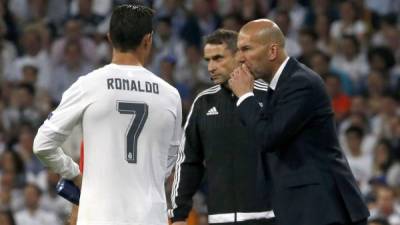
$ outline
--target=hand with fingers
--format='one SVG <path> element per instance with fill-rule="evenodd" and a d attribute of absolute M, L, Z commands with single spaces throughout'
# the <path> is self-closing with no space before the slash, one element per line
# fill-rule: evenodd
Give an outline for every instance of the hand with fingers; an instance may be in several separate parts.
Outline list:
<path fill-rule="evenodd" d="M 245 94 L 253 91 L 254 82 L 254 78 L 248 68 L 245 64 L 242 64 L 241 66 L 235 69 L 231 75 L 231 77 L 229 80 L 229 86 L 233 92 L 237 97 L 240 97 Z"/>

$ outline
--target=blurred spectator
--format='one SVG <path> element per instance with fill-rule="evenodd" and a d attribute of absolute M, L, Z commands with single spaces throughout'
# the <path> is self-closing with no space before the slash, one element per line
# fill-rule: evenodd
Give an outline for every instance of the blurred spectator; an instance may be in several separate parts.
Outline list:
<path fill-rule="evenodd" d="M 193 0 L 192 2 L 193 6 L 192 10 L 193 14 L 188 16 L 186 23 L 184 24 L 180 33 L 181 37 L 184 41 L 190 45 L 194 45 L 200 47 L 202 43 L 201 37 L 210 33 L 217 29 L 221 24 L 221 20 L 220 16 L 211 10 L 210 4 L 208 1 L 198 0 Z"/>
<path fill-rule="evenodd" d="M 392 116 L 389 122 L 388 128 L 388 132 L 390 135 L 389 139 L 392 147 L 393 149 L 393 155 L 395 159 L 400 161 L 400 116 L 398 115 L 394 116 Z M 399 188 L 400 186 L 400 176 L 399 176 L 396 183 L 399 184 Z"/>
<path fill-rule="evenodd" d="M 367 225 L 390 225 L 387 221 L 386 219 L 377 218 L 375 219 L 371 219 L 369 220 Z"/>
<path fill-rule="evenodd" d="M 306 11 L 304 7 L 297 2 L 299 1 L 293 0 L 277 0 L 277 5 L 275 9 L 271 11 L 269 15 L 267 16 L 270 18 L 274 18 L 277 12 L 277 11 L 282 10 L 289 12 L 290 18 L 291 22 L 292 21 L 290 29 L 291 28 L 295 32 L 297 32 L 301 27 L 303 25 L 306 14 Z"/>
<path fill-rule="evenodd" d="M 57 184 L 61 177 L 57 174 L 49 170 L 47 170 L 47 191 L 43 193 L 40 203 L 44 210 L 54 213 L 57 217 L 59 221 L 66 221 L 71 211 L 72 205 L 73 204 L 69 202 L 57 194 L 56 187 Z"/>
<path fill-rule="evenodd" d="M 368 66 L 366 60 L 364 56 L 361 52 L 360 45 L 359 41 L 353 36 L 349 35 L 349 36 L 345 35 L 342 39 L 340 45 L 340 49 L 338 53 L 332 58 L 331 65 L 333 68 L 337 68 L 342 70 L 347 73 L 353 84 L 355 92 L 359 93 L 361 87 L 361 82 L 365 77 L 368 70 Z"/>
<path fill-rule="evenodd" d="M 73 83 L 81 76 L 86 74 L 93 70 L 94 66 L 84 58 L 81 47 L 79 42 L 75 40 L 71 40 L 66 42 L 64 48 L 64 55 L 63 59 L 54 70 L 54 73 L 52 79 L 50 91 L 54 101 L 60 102 L 63 92 Z"/>
<path fill-rule="evenodd" d="M 36 86 L 42 88 L 46 90 L 49 86 L 50 79 L 51 61 L 46 51 L 43 47 L 43 40 L 42 36 L 41 29 L 38 25 L 28 25 L 24 30 L 21 42 L 22 46 L 23 54 L 15 60 L 6 76 L 8 80 L 15 82 L 21 80 L 23 72 L 22 71 L 23 67 L 27 65 L 31 65 L 37 67 L 39 72 L 38 80 Z"/>
<path fill-rule="evenodd" d="M 368 8 L 365 3 L 365 0 L 350 0 L 354 2 L 354 8 L 357 13 L 358 19 L 364 23 L 366 27 L 366 30 L 365 35 L 359 40 L 362 42 L 363 46 L 368 43 L 367 42 L 369 37 L 368 36 L 370 33 L 370 29 L 374 28 L 378 26 L 378 23 L 379 17 Z"/>
<path fill-rule="evenodd" d="M 277 10 L 274 14 L 273 20 L 274 20 L 284 34 L 285 36 L 285 49 L 290 57 L 297 57 L 301 54 L 301 50 L 299 45 L 296 40 L 297 40 L 297 33 L 291 29 L 291 19 L 288 11 L 282 10 Z"/>
<path fill-rule="evenodd" d="M 21 24 L 32 22 L 37 22 L 41 21 L 56 26 L 60 25 L 61 23 L 67 15 L 67 0 L 14 0 L 9 2 L 10 9 L 16 17 Z"/>
<path fill-rule="evenodd" d="M 371 120 L 371 124 L 372 132 L 377 135 L 381 137 L 385 137 L 390 138 L 391 134 L 390 129 L 390 123 L 392 119 L 393 118 L 394 118 L 398 115 L 397 111 L 398 105 L 398 103 L 394 97 L 390 95 L 386 95 L 381 98 L 378 110 L 378 113 L 374 116 L 373 116 Z"/>
<path fill-rule="evenodd" d="M 361 144 L 364 136 L 364 131 L 360 128 L 355 126 L 351 126 L 346 130 L 347 154 L 347 159 L 352 172 L 356 180 L 359 184 L 361 191 L 363 192 L 367 191 L 368 186 L 368 182 L 372 176 L 372 157 L 364 152 L 361 148 Z"/>
<path fill-rule="evenodd" d="M 19 27 L 17 25 L 17 21 L 16 23 L 15 17 L 11 11 L 9 5 L 10 5 L 10 1 L 0 1 L 0 16 L 1 18 L 4 22 L 6 26 L 6 36 L 5 34 L 6 39 L 14 43 L 15 44 L 17 44 L 18 38 Z"/>
<path fill-rule="evenodd" d="M 370 70 L 375 70 L 381 72 L 384 79 L 388 81 L 388 86 L 384 89 L 387 90 L 394 91 L 394 89 L 398 87 L 398 83 L 400 75 L 394 69 L 396 62 L 393 52 L 387 47 L 381 46 L 376 46 L 378 47 L 373 47 L 369 49 L 367 54 L 368 58 L 368 62 L 370 67 Z"/>
<path fill-rule="evenodd" d="M 236 0 L 232 1 L 232 6 L 231 13 L 236 14 L 242 19 L 244 23 L 248 22 L 255 19 L 264 18 L 267 13 L 267 8 L 266 1 L 256 0 Z"/>
<path fill-rule="evenodd" d="M 317 45 L 318 37 L 316 33 L 313 29 L 307 28 L 301 28 L 299 32 L 298 40 L 301 50 L 301 55 L 296 59 L 300 62 L 310 67 L 310 63 L 311 59 L 313 53 L 317 51 Z"/>
<path fill-rule="evenodd" d="M 234 14 L 231 14 L 224 17 L 223 16 L 222 22 L 222 26 L 221 28 L 229 30 L 231 30 L 239 32 L 239 31 L 243 24 L 243 22 L 242 18 L 238 15 Z"/>
<path fill-rule="evenodd" d="M 191 105 L 192 94 L 190 88 L 186 85 L 176 81 L 175 79 L 176 75 L 176 61 L 174 57 L 170 56 L 166 56 L 161 60 L 160 69 L 160 77 L 175 87 L 178 91 L 181 97 L 182 103 L 182 109 L 183 117 L 181 118 L 186 118 L 186 116 L 190 109 Z"/>
<path fill-rule="evenodd" d="M 393 53 L 394 54 L 397 61 L 400 60 L 400 41 L 399 43 L 400 36 L 400 32 L 397 26 L 398 20 L 398 14 L 391 14 L 381 18 L 380 29 L 375 32 L 372 36 L 371 44 L 377 46 L 387 46 Z"/>
<path fill-rule="evenodd" d="M 383 139 L 381 139 L 377 144 L 374 150 L 374 154 L 373 175 L 376 176 L 384 176 L 391 165 L 393 161 L 393 159 L 391 155 L 392 150 L 390 144 L 387 140 Z"/>
<path fill-rule="evenodd" d="M 11 212 L 12 211 L 6 210 L 0 210 L 0 224 L 5 225 L 16 225 L 13 215 Z"/>
<path fill-rule="evenodd" d="M 312 69 L 324 79 L 325 79 L 326 76 L 332 75 L 336 76 L 340 78 L 341 86 L 341 87 L 346 94 L 350 95 L 353 93 L 352 88 L 352 82 L 346 73 L 343 72 L 335 68 L 331 67 L 331 57 L 327 54 L 321 51 L 314 51 L 311 56 L 310 59 L 310 68 Z"/>
<path fill-rule="evenodd" d="M 0 20 L 0 76 L 0 81 L 4 79 L 4 75 L 9 69 L 8 67 L 12 64 L 15 59 L 17 55 L 17 52 L 15 46 L 10 42 L 5 39 L 7 31 L 7 28 L 5 23 L 1 18 Z"/>
<path fill-rule="evenodd" d="M 19 211 L 15 214 L 15 218 L 17 225 L 60 225 L 63 224 L 59 221 L 54 213 L 48 212 L 44 210 L 40 207 L 40 200 L 42 192 L 37 185 L 33 184 L 27 184 L 24 190 L 25 206 L 23 210 Z"/>
<path fill-rule="evenodd" d="M 91 11 L 101 16 L 105 16 L 106 15 L 111 11 L 113 3 L 118 2 L 118 0 L 92 0 L 91 3 Z M 69 0 L 70 4 L 69 9 L 70 7 L 70 14 L 76 14 L 79 9 L 81 2 L 80 4 L 80 0 Z M 122 2 L 127 2 L 126 0 L 122 0 Z"/>
<path fill-rule="evenodd" d="M 26 181 L 25 172 L 25 165 L 23 160 L 20 155 L 20 154 L 15 151 L 5 150 L 0 156 L 1 167 L 0 168 L 1 173 L 6 173 L 8 172 L 13 174 L 14 178 L 13 183 L 13 187 L 17 187 L 22 188 Z"/>
<path fill-rule="evenodd" d="M 339 15 L 337 8 L 333 5 L 332 1 L 328 0 L 312 0 L 311 3 L 311 7 L 308 8 L 306 13 L 305 18 L 304 24 L 309 27 L 311 27 L 315 26 L 318 22 L 318 18 L 322 16 L 326 18 L 326 21 L 332 21 L 337 19 Z M 328 29 L 328 35 L 329 33 L 329 29 L 330 25 L 325 28 Z"/>
<path fill-rule="evenodd" d="M 372 0 L 365 0 L 365 3 L 368 8 L 377 13 L 381 15 L 386 15 L 391 13 L 395 14 L 399 14 L 400 12 L 400 1 L 396 0 L 378 0 L 380 1 Z"/>
<path fill-rule="evenodd" d="M 382 103 L 381 99 L 382 100 L 383 96 L 389 92 L 388 89 L 389 89 L 388 80 L 384 77 L 382 73 L 378 71 L 371 71 L 366 81 L 366 86 L 364 91 L 364 95 L 368 97 L 369 104 L 369 108 L 370 108 L 372 113 L 374 114 L 378 113 Z"/>
<path fill-rule="evenodd" d="M 4 112 L 5 120 L 5 128 L 8 130 L 17 128 L 19 123 L 29 123 L 32 127 L 36 127 L 41 124 L 42 119 L 34 103 L 35 89 L 32 85 L 22 83 L 14 87 L 11 94 L 10 104 Z"/>
<path fill-rule="evenodd" d="M 324 14 L 321 14 L 316 17 L 316 21 L 313 27 L 318 36 L 317 45 L 320 50 L 328 54 L 330 54 L 334 53 L 334 44 L 330 35 L 330 30 L 329 30 L 331 23 L 331 21 L 328 16 Z"/>
<path fill-rule="evenodd" d="M 94 34 L 97 29 L 97 26 L 103 21 L 104 17 L 97 14 L 92 10 L 92 6 L 93 0 L 77 0 L 78 2 L 78 10 L 77 12 L 72 14 L 71 18 L 75 20 L 78 20 L 82 22 L 82 31 L 85 35 L 89 35 Z"/>
<path fill-rule="evenodd" d="M 327 91 L 330 96 L 332 101 L 332 105 L 335 115 L 335 117 L 336 121 L 340 123 L 347 115 L 350 109 L 351 101 L 349 97 L 342 91 L 339 77 L 333 75 L 329 75 L 325 77 L 325 83 L 327 90 Z"/>
<path fill-rule="evenodd" d="M 26 84 L 32 85 L 33 86 L 36 84 L 38 75 L 38 68 L 33 65 L 28 65 L 30 64 L 23 66 L 22 71 L 22 78 L 21 83 Z"/>
<path fill-rule="evenodd" d="M 371 116 L 371 112 L 367 110 L 369 109 L 368 108 L 366 98 L 360 95 L 356 95 L 352 97 L 351 112 L 351 113 L 355 113 L 365 115 L 363 116 L 367 117 Z"/>
<path fill-rule="evenodd" d="M 177 82 L 183 83 L 189 87 L 193 90 L 193 95 L 197 95 L 197 90 L 205 89 L 205 87 L 209 87 L 212 83 L 209 77 L 208 72 L 207 66 L 206 62 L 202 58 L 201 51 L 199 47 L 195 45 L 188 45 L 185 50 L 186 57 L 185 57 L 187 61 L 179 68 L 175 78 Z"/>
<path fill-rule="evenodd" d="M 16 184 L 16 178 L 17 180 L 15 173 L 11 171 L 2 171 L 0 178 L 0 210 L 10 210 L 13 212 L 15 212 L 22 209 L 23 205 L 23 197 L 21 187 L 17 187 Z"/>
<path fill-rule="evenodd" d="M 156 0 L 154 4 L 154 7 L 159 17 L 170 17 L 174 36 L 178 36 L 186 22 L 187 12 L 187 11 L 184 6 L 183 1 L 179 0 Z"/>
<path fill-rule="evenodd" d="M 392 188 L 388 187 L 382 187 L 378 189 L 377 193 L 376 208 L 371 209 L 371 214 L 370 218 L 373 219 L 378 218 L 382 218 L 386 219 L 389 223 L 391 225 L 399 225 L 400 223 L 400 215 L 396 208 L 395 203 L 396 205 L 396 194 Z"/>
<path fill-rule="evenodd" d="M 171 57 L 175 58 L 175 61 L 178 66 L 182 66 L 184 59 L 184 48 L 183 43 L 179 40 L 177 36 L 173 36 L 171 25 L 171 17 L 162 17 L 157 20 L 158 22 L 156 26 L 156 31 L 153 37 L 153 59 L 151 68 L 153 73 L 160 74 L 160 66 L 161 60 L 167 56 L 171 56 Z"/>
<path fill-rule="evenodd" d="M 60 63 L 63 58 L 65 46 L 68 41 L 78 41 L 82 50 L 83 55 L 85 59 L 95 64 L 96 57 L 94 57 L 96 54 L 96 48 L 95 44 L 93 40 L 83 35 L 82 34 L 81 21 L 77 20 L 68 20 L 65 25 L 64 30 L 64 35 L 58 39 L 54 41 L 51 51 L 51 56 L 54 63 Z"/>
<path fill-rule="evenodd" d="M 339 135 L 341 144 L 346 152 L 348 146 L 346 138 L 346 132 L 348 128 L 352 127 L 356 127 L 360 128 L 363 132 L 363 136 L 361 144 L 361 148 L 364 154 L 368 155 L 373 157 L 373 153 L 378 137 L 372 133 L 370 128 L 369 119 L 367 116 L 368 112 L 361 112 L 355 110 L 355 105 L 360 103 L 360 106 L 365 106 L 366 104 L 361 96 L 357 96 L 352 98 L 352 104 L 349 116 L 344 120 L 340 123 L 339 130 Z"/>
<path fill-rule="evenodd" d="M 361 20 L 358 17 L 360 14 L 356 5 L 354 1 L 351 0 L 347 1 L 342 1 L 340 4 L 340 19 L 334 22 L 331 27 L 331 36 L 334 40 L 338 41 L 345 35 L 353 35 L 360 41 L 364 40 L 367 30 L 366 24 Z"/>
<path fill-rule="evenodd" d="M 27 181 L 31 183 L 35 183 L 37 185 L 42 189 L 44 189 L 46 181 L 44 180 L 46 179 L 43 166 L 37 157 L 33 153 L 33 146 L 34 134 L 32 128 L 27 126 L 21 128 L 19 134 L 17 143 L 13 147 L 14 151 L 18 152 L 21 157 L 23 161 L 25 166 L 26 176 Z"/>

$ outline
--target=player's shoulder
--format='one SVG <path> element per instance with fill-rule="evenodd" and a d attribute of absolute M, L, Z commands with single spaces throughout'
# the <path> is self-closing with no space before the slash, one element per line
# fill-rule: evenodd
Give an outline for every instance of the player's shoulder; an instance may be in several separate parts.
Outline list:
<path fill-rule="evenodd" d="M 194 100 L 194 103 L 196 103 L 196 102 L 206 98 L 212 96 L 217 93 L 221 90 L 221 86 L 220 85 L 216 85 L 214 86 L 213 86 L 204 90 L 197 94 L 197 95 Z"/>
<path fill-rule="evenodd" d="M 109 72 L 109 68 L 107 68 L 107 65 L 106 65 L 93 70 L 90 72 L 86 74 L 84 74 L 78 78 L 77 82 L 83 83 L 86 82 L 91 82 L 91 83 L 95 81 L 95 80 L 99 80 L 101 77 Z"/>
<path fill-rule="evenodd" d="M 114 71 L 114 69 L 109 65 L 111 64 L 106 64 L 108 65 L 105 65 L 93 70 L 87 74 L 86 74 L 85 78 L 86 77 L 89 79 L 95 79 L 99 78 L 103 75 L 105 75 L 109 74 L 109 73 Z"/>
<path fill-rule="evenodd" d="M 146 69 L 147 73 L 149 73 L 149 74 L 155 82 L 157 82 L 160 86 L 162 88 L 166 91 L 176 96 L 180 96 L 178 90 L 173 86 L 160 77 L 155 74 L 149 70 Z"/>

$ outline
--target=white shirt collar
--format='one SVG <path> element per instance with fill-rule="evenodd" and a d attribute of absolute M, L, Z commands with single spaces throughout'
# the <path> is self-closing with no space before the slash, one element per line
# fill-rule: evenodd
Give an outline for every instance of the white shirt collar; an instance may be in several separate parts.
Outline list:
<path fill-rule="evenodd" d="M 274 75 L 273 78 L 270 83 L 269 86 L 272 90 L 275 90 L 276 88 L 276 86 L 281 75 L 289 59 L 289 57 L 286 57 L 286 58 L 280 66 Z"/>

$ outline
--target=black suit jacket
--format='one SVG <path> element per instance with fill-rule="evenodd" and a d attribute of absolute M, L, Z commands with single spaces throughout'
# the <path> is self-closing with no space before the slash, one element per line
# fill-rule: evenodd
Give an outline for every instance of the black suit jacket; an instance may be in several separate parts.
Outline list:
<path fill-rule="evenodd" d="M 279 225 L 323 225 L 337 222 L 342 223 L 351 223 L 367 218 L 369 213 L 355 180 L 349 168 L 348 163 L 339 146 L 331 104 L 322 79 L 314 72 L 294 59 L 290 58 L 281 75 L 271 99 L 262 109 L 254 97 L 247 98 L 239 105 L 238 109 L 242 121 L 249 130 L 256 138 L 256 143 L 260 150 L 266 172 L 269 172 L 274 186 L 273 206 Z"/>

